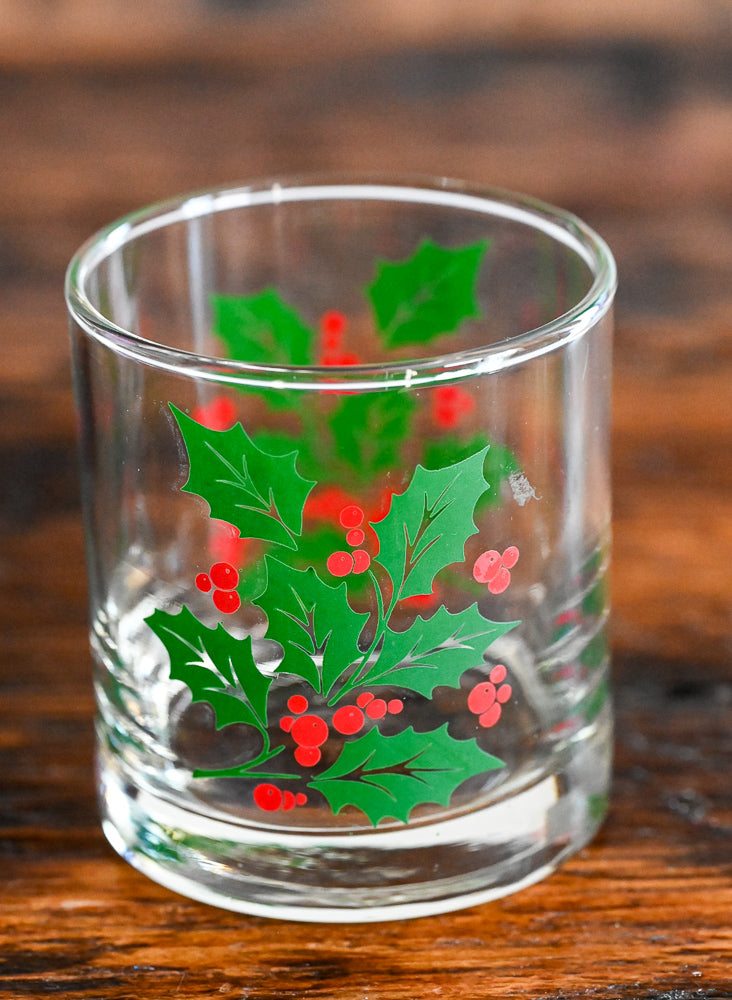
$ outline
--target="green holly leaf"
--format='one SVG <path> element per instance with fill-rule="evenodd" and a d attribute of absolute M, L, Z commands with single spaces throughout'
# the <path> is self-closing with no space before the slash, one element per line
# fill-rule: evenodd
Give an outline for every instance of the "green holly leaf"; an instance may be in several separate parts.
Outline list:
<path fill-rule="evenodd" d="M 345 395 L 331 420 L 331 426 L 339 456 L 358 473 L 359 479 L 367 481 L 382 472 L 393 468 L 398 464 L 400 447 L 409 433 L 411 422 L 416 406 L 415 400 L 408 394 L 396 392 Z"/>
<path fill-rule="evenodd" d="M 220 623 L 214 628 L 209 628 L 198 621 L 188 608 L 184 607 L 178 614 L 172 614 L 158 609 L 144 620 L 165 646 L 170 660 L 170 679 L 184 682 L 191 692 L 193 702 L 206 702 L 214 709 L 218 729 L 233 723 L 250 724 L 266 734 L 267 724 L 267 696 L 271 680 L 260 673 L 253 656 L 250 636 L 235 639 Z"/>
<path fill-rule="evenodd" d="M 359 679 L 359 684 L 371 686 L 385 684 L 406 688 L 430 698 L 436 686 L 457 686 L 461 676 L 466 670 L 483 665 L 483 654 L 494 641 L 515 627 L 518 622 L 496 623 L 484 618 L 476 604 L 455 614 L 449 613 L 443 605 L 427 620 L 419 616 L 407 630 L 400 632 L 386 628 L 383 644 L 375 661 L 365 675 Z"/>
<path fill-rule="evenodd" d="M 276 289 L 268 289 L 252 296 L 213 295 L 211 299 L 214 316 L 214 331 L 225 343 L 230 359 L 271 366 L 288 366 L 309 365 L 314 363 L 315 334 L 302 320 L 296 311 L 283 301 Z M 295 400 L 290 394 L 268 390 L 258 390 L 248 386 L 247 390 L 259 392 L 277 409 L 295 406 Z"/>
<path fill-rule="evenodd" d="M 375 827 L 382 819 L 392 817 L 407 823 L 412 810 L 419 805 L 433 803 L 448 807 L 452 795 L 461 783 L 476 775 L 503 767 L 504 762 L 482 750 L 474 740 L 456 740 L 448 735 L 447 724 L 431 732 L 417 733 L 412 727 L 395 736 L 384 736 L 376 727 L 360 738 L 346 743 L 334 764 L 308 785 L 323 794 L 335 815 L 349 805 L 360 809 Z"/>
<path fill-rule="evenodd" d="M 210 508 L 210 516 L 228 522 L 238 528 L 242 537 L 256 538 L 292 548 L 297 547 L 293 536 L 301 534 L 304 503 L 314 483 L 303 478 L 296 469 L 297 453 L 271 455 L 259 449 L 239 424 L 226 431 L 209 430 L 170 404 L 184 440 L 189 460 L 189 476 L 182 490 L 204 498 Z"/>
<path fill-rule="evenodd" d="M 377 261 L 376 278 L 367 290 L 384 343 L 388 346 L 426 343 L 438 335 L 455 330 L 464 319 L 480 315 L 474 289 L 478 270 L 489 244 L 485 241 L 457 249 L 443 248 L 426 238 L 412 257 L 399 263 Z"/>
<path fill-rule="evenodd" d="M 500 502 L 500 492 L 502 484 L 512 472 L 521 471 L 513 453 L 507 447 L 490 442 L 484 463 L 483 474 L 487 484 L 487 488 L 480 501 L 480 506 L 494 506 Z M 438 469 L 446 464 L 472 455 L 485 448 L 486 442 L 484 437 L 477 436 L 467 441 L 462 440 L 455 436 L 450 435 L 434 439 L 426 443 L 422 461 L 426 469 Z"/>
<path fill-rule="evenodd" d="M 276 671 L 298 675 L 319 692 L 326 695 L 346 669 L 363 656 L 358 641 L 369 614 L 354 612 L 348 602 L 345 581 L 334 587 L 323 581 L 314 569 L 298 570 L 267 555 L 267 587 L 255 603 L 267 614 L 268 624 L 266 636 L 283 646 L 283 658 Z"/>
<path fill-rule="evenodd" d="M 388 573 L 399 599 L 430 593 L 435 575 L 447 565 L 464 560 L 465 540 L 477 531 L 473 518 L 474 507 L 486 487 L 483 466 L 488 447 L 475 454 L 443 469 L 427 470 L 418 464 L 411 482 L 404 493 L 393 495 L 389 511 L 385 517 L 372 525 L 379 539 L 379 554 L 376 559 Z"/>
<path fill-rule="evenodd" d="M 313 352 L 316 335 L 302 320 L 296 311 L 283 301 L 276 289 L 267 289 L 263 292 L 248 296 L 212 295 L 211 300 L 214 316 L 214 332 L 223 340 L 230 358 L 251 363 L 277 366 L 308 365 L 315 363 Z M 256 392 L 275 409 L 297 409 L 300 398 L 297 393 L 245 386 L 245 391 Z"/>

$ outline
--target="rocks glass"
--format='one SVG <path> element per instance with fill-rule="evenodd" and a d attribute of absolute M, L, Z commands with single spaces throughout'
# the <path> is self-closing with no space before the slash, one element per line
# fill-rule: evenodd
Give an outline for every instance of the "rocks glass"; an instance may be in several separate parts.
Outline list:
<path fill-rule="evenodd" d="M 445 181 L 318 178 L 202 192 L 132 214 L 93 237 L 72 260 L 67 279 L 82 465 L 97 702 L 98 786 L 105 834 L 117 852 L 151 878 L 196 899 L 252 914 L 307 920 L 377 920 L 432 914 L 489 900 L 539 880 L 590 839 L 605 813 L 611 762 L 611 712 L 606 631 L 610 516 L 608 429 L 614 263 L 603 241 L 573 216 L 525 198 Z"/>

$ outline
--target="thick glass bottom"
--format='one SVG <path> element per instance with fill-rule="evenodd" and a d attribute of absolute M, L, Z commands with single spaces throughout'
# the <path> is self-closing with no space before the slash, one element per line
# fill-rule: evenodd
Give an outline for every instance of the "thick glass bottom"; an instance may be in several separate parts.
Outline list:
<path fill-rule="evenodd" d="M 99 731 L 99 788 L 104 831 L 113 848 L 133 866 L 161 885 L 201 902 L 252 915 L 303 921 L 360 922 L 420 917 L 468 907 L 515 892 L 544 878 L 593 837 L 605 814 L 611 766 L 611 713 L 608 707 L 552 757 L 552 771 L 525 775 L 521 787 L 503 786 L 500 796 L 475 808 L 419 824 L 382 830 L 302 832 L 251 825 L 193 809 L 189 801 L 164 794 L 143 776 L 132 772 Z"/>

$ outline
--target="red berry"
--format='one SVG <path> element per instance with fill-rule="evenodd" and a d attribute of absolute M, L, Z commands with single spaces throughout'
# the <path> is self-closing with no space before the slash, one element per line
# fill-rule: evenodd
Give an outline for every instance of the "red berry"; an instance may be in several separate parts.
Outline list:
<path fill-rule="evenodd" d="M 321 760 L 321 751 L 316 747 L 312 747 L 298 746 L 295 751 L 294 755 L 297 762 L 304 767 L 310 767 L 315 765 Z"/>
<path fill-rule="evenodd" d="M 205 593 L 211 591 L 212 583 L 210 577 L 205 573 L 199 573 L 195 579 L 195 585 L 200 591 Z"/>
<path fill-rule="evenodd" d="M 391 699 L 387 705 L 387 709 L 390 714 L 398 714 L 402 712 L 404 706 L 402 701 L 399 699 Z"/>
<path fill-rule="evenodd" d="M 216 396 L 208 403 L 195 407 L 192 413 L 193 419 L 208 429 L 219 431 L 230 429 L 236 419 L 236 408 L 232 401 L 223 396 Z"/>
<path fill-rule="evenodd" d="M 295 796 L 295 801 L 297 806 L 301 806 L 307 803 L 307 795 L 301 792 L 297 792 Z"/>
<path fill-rule="evenodd" d="M 480 555 L 474 564 L 473 575 L 476 580 L 481 583 L 488 583 L 494 578 L 501 568 L 501 555 L 495 550 L 488 550 Z"/>
<path fill-rule="evenodd" d="M 327 562 L 327 567 L 331 574 L 337 577 L 344 577 L 352 571 L 354 564 L 353 556 L 349 553 L 344 551 L 336 551 L 329 556 Z"/>
<path fill-rule="evenodd" d="M 497 572 L 488 583 L 488 588 L 491 593 L 497 595 L 504 592 L 508 587 L 511 581 L 511 576 L 509 570 L 502 566 L 500 566 Z"/>
<path fill-rule="evenodd" d="M 304 715 L 294 721 L 291 731 L 293 738 L 301 747 L 314 748 L 321 746 L 328 739 L 328 727 L 325 721 L 316 715 Z"/>
<path fill-rule="evenodd" d="M 490 709 L 494 704 L 496 700 L 496 688 L 490 681 L 480 683 L 473 688 L 469 694 L 467 702 L 469 710 L 474 714 L 479 715 Z"/>
<path fill-rule="evenodd" d="M 210 576 L 214 586 L 224 590 L 233 590 L 238 585 L 239 577 L 237 570 L 228 562 L 219 562 L 212 566 L 210 572 Z"/>
<path fill-rule="evenodd" d="M 333 348 L 339 346 L 341 337 L 345 329 L 346 323 L 346 318 L 343 313 L 335 310 L 329 310 L 321 317 L 321 329 L 324 335 L 326 347 Z"/>
<path fill-rule="evenodd" d="M 366 714 L 372 719 L 380 719 L 387 713 L 387 703 L 382 699 L 375 699 L 369 703 L 366 708 Z"/>
<path fill-rule="evenodd" d="M 503 565 L 510 570 L 516 565 L 519 557 L 519 549 L 515 546 L 509 546 L 504 552 L 502 558 Z"/>
<path fill-rule="evenodd" d="M 236 612 L 239 608 L 241 604 L 241 599 L 236 591 L 228 591 L 216 590 L 213 594 L 213 602 L 217 609 L 223 613 L 230 614 Z"/>
<path fill-rule="evenodd" d="M 357 355 L 352 352 L 344 352 L 336 354 L 325 354 L 321 360 L 323 365 L 328 366 L 344 367 L 356 365 L 361 363 L 361 359 Z"/>
<path fill-rule="evenodd" d="M 489 675 L 490 681 L 495 684 L 500 684 L 505 678 L 507 674 L 506 667 L 502 664 L 497 664 L 491 671 Z"/>
<path fill-rule="evenodd" d="M 295 795 L 290 791 L 286 790 L 283 794 L 283 809 L 287 811 L 291 810 L 296 805 Z"/>
<path fill-rule="evenodd" d="M 370 555 L 364 549 L 356 549 L 353 553 L 353 569 L 354 573 L 358 574 L 366 571 L 370 565 L 371 559 Z"/>
<path fill-rule="evenodd" d="M 459 422 L 459 414 L 452 405 L 436 405 L 434 412 L 435 420 L 438 425 L 446 429 L 451 429 L 457 426 Z"/>
<path fill-rule="evenodd" d="M 444 386 L 437 389 L 433 401 L 433 411 L 436 422 L 443 427 L 452 428 L 456 426 L 464 415 L 472 411 L 475 406 L 475 401 L 472 396 L 459 386 Z"/>
<path fill-rule="evenodd" d="M 297 694 L 291 696 L 288 700 L 287 705 L 288 709 L 295 714 L 299 715 L 306 711 L 308 707 L 308 700 L 302 695 Z"/>
<path fill-rule="evenodd" d="M 360 528 L 353 528 L 347 533 L 346 538 L 347 543 L 353 547 L 357 547 L 361 545 L 365 538 L 364 531 Z"/>
<path fill-rule="evenodd" d="M 501 715 L 501 707 L 498 703 L 494 703 L 487 711 L 480 715 L 478 721 L 481 726 L 488 729 L 497 723 Z"/>
<path fill-rule="evenodd" d="M 508 684 L 503 684 L 498 690 L 496 695 L 498 703 L 505 704 L 509 700 L 512 694 L 512 687 Z"/>
<path fill-rule="evenodd" d="M 333 725 L 336 731 L 344 735 L 351 735 L 356 733 L 363 727 L 364 721 L 364 715 L 360 708 L 350 705 L 348 706 L 343 706 L 336 711 L 333 717 Z"/>
<path fill-rule="evenodd" d="M 292 717 L 288 715 L 283 717 L 280 721 L 280 728 L 285 732 L 290 732 L 294 721 Z"/>
<path fill-rule="evenodd" d="M 343 527 L 348 528 L 356 528 L 362 523 L 364 516 L 363 510 L 358 505 L 348 505 L 341 510 L 340 517 L 340 522 Z"/>
<path fill-rule="evenodd" d="M 258 785 L 254 790 L 253 795 L 255 803 L 260 809 L 267 811 L 275 811 L 280 808 L 283 799 L 282 792 L 274 785 L 268 783 Z"/>
<path fill-rule="evenodd" d="M 371 702 L 374 698 L 373 693 L 369 692 L 363 692 L 357 697 L 356 702 L 359 707 L 363 708 Z"/>

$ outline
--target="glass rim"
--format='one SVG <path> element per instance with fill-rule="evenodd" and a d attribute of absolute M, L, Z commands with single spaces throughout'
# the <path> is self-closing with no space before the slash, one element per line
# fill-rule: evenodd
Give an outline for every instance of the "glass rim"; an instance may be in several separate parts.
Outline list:
<path fill-rule="evenodd" d="M 353 176 L 334 174 L 278 178 L 238 185 L 225 185 L 191 192 L 154 203 L 118 218 L 86 240 L 72 257 L 65 275 L 65 299 L 70 316 L 86 333 L 129 359 L 201 380 L 271 388 L 320 389 L 354 391 L 432 383 L 499 371 L 560 349 L 588 332 L 611 307 L 618 282 L 615 260 L 605 241 L 576 215 L 535 198 L 498 188 L 446 178 L 400 175 Z M 440 206 L 506 218 L 533 228 L 574 251 L 590 269 L 593 281 L 583 296 L 569 309 L 548 322 L 489 344 L 439 355 L 390 362 L 349 365 L 307 366 L 267 365 L 187 351 L 145 338 L 113 322 L 94 306 L 85 290 L 91 275 L 108 258 L 130 241 L 175 223 L 186 222 L 236 208 L 320 200 L 354 201 L 359 199 Z"/>

